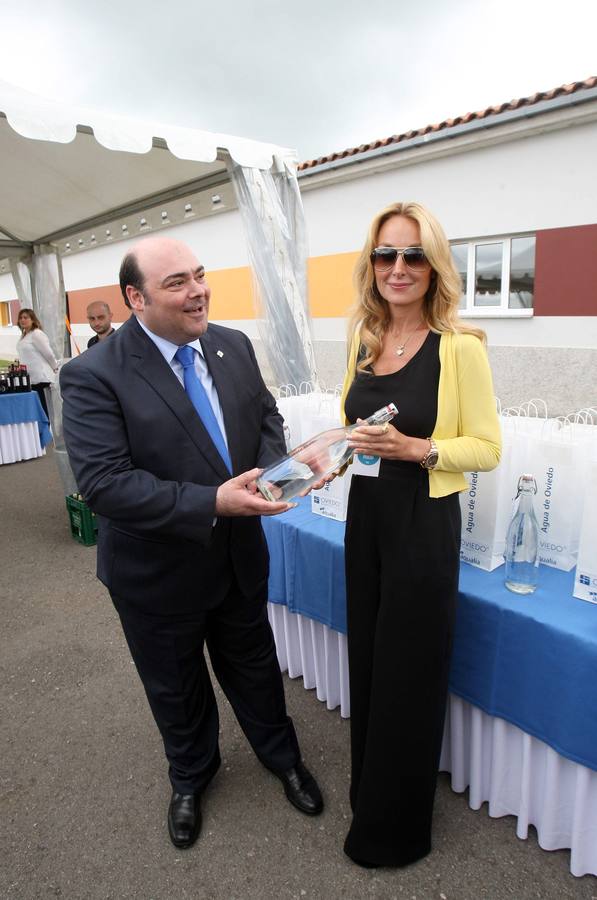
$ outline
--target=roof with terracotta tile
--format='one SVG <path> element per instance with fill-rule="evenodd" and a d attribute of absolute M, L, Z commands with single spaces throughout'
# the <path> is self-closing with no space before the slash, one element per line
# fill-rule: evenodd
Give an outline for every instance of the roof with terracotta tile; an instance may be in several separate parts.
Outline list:
<path fill-rule="evenodd" d="M 591 76 L 583 81 L 579 81 L 557 87 L 548 91 L 538 92 L 528 97 L 513 100 L 475 112 L 470 112 L 452 119 L 447 119 L 439 123 L 380 139 L 314 159 L 305 161 L 299 164 L 298 171 L 304 171 L 333 161 L 355 156 L 383 147 L 409 140 L 426 134 L 449 130 L 450 128 L 518 109 L 597 87 L 597 76 Z"/>

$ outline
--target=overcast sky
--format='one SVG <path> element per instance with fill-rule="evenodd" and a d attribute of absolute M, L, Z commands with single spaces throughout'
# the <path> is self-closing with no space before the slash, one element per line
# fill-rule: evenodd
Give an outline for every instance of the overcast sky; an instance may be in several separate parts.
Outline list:
<path fill-rule="evenodd" d="M 106 0 L 91 4 L 82 0 L 15 0 L 2 3 L 0 78 L 45 96 L 124 115 L 239 135 L 295 148 L 301 161 L 323 155 L 597 74 L 597 2 L 590 0 L 364 0 L 188 0 Z"/>

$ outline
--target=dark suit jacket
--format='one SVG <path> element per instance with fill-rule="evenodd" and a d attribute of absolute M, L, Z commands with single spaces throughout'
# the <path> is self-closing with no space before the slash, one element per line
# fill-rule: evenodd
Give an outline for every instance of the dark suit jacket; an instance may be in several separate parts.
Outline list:
<path fill-rule="evenodd" d="M 66 446 L 79 489 L 98 518 L 98 577 L 119 600 L 157 615 L 214 607 L 223 597 L 234 574 L 243 592 L 254 593 L 268 576 L 268 555 L 259 517 L 220 518 L 213 526 L 216 489 L 230 475 L 177 377 L 133 316 L 107 341 L 100 342 L 93 353 L 84 353 L 63 367 L 60 376 Z M 222 406 L 234 475 L 267 464 L 285 453 L 282 419 L 261 377 L 251 344 L 243 333 L 211 324 L 200 342 Z"/>
<path fill-rule="evenodd" d="M 91 337 L 88 341 L 87 346 L 88 349 L 94 346 L 100 342 L 99 336 L 96 333 L 95 335 Z M 115 329 L 111 329 L 107 336 L 110 336 L 115 333 Z"/>

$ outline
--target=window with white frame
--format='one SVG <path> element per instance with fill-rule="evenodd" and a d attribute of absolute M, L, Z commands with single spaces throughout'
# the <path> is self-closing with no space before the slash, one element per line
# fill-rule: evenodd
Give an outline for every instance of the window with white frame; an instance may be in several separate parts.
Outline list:
<path fill-rule="evenodd" d="M 535 235 L 521 235 L 507 237 L 478 239 L 473 241 L 452 243 L 451 248 L 454 260 L 462 279 L 463 289 L 460 306 L 461 315 L 470 316 L 530 316 L 533 312 L 535 265 Z"/>

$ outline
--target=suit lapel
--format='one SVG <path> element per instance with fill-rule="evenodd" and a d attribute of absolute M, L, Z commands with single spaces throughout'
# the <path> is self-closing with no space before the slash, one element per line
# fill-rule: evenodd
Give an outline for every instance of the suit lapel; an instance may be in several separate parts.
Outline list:
<path fill-rule="evenodd" d="M 215 385 L 222 410 L 226 432 L 227 441 L 234 472 L 238 472 L 238 452 L 241 440 L 240 427 L 240 413 L 234 375 L 231 369 L 233 362 L 233 355 L 228 351 L 225 355 L 218 345 L 217 336 L 209 332 L 209 328 L 200 340 L 206 362 Z"/>
<path fill-rule="evenodd" d="M 205 458 L 220 478 L 226 480 L 231 477 L 226 466 L 180 382 L 158 349 L 136 322 L 133 331 L 132 363 L 142 377 L 169 408 L 189 435 Z"/>

